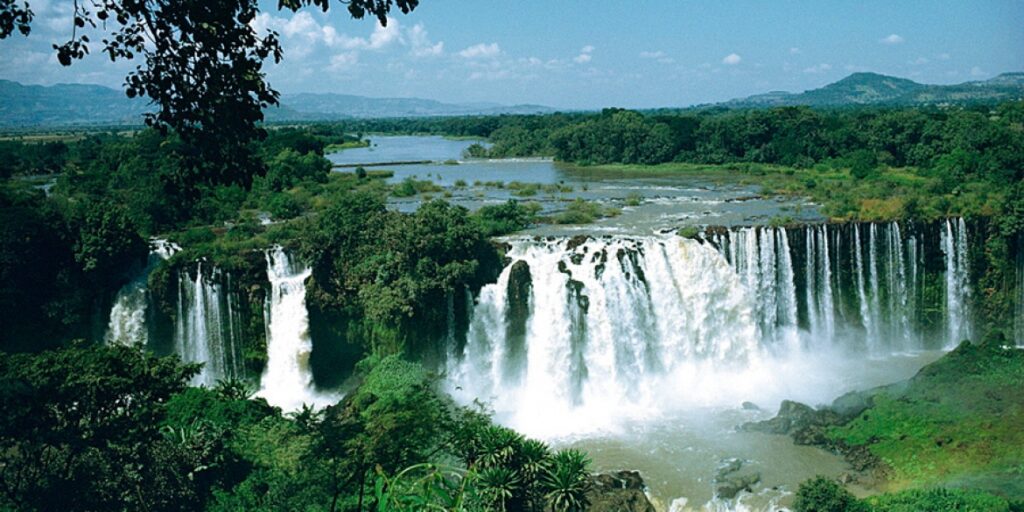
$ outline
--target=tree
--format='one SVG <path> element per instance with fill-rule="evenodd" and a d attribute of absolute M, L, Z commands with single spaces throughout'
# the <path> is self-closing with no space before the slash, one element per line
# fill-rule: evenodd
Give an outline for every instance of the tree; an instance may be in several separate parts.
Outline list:
<path fill-rule="evenodd" d="M 145 122 L 164 131 L 173 130 L 198 150 L 189 163 L 197 170 L 196 180 L 214 183 L 238 183 L 247 187 L 257 167 L 247 146 L 248 142 L 266 136 L 259 123 L 263 118 L 262 109 L 278 104 L 279 95 L 265 80 L 263 65 L 267 58 L 279 63 L 283 56 L 277 32 L 258 34 L 251 24 L 259 12 L 259 0 L 75 0 L 70 39 L 63 43 L 53 45 L 60 63 L 66 67 L 90 54 L 93 44 L 86 29 L 99 30 L 105 37 L 100 41 L 101 52 L 112 60 L 143 60 L 125 79 L 125 92 L 129 97 L 148 96 L 158 107 L 157 112 L 145 114 Z M 26 36 L 30 33 L 33 14 L 28 1 L 0 0 L 0 40 L 17 32 Z M 419 0 L 350 0 L 346 2 L 350 15 L 359 20 L 370 13 L 384 26 L 393 4 L 406 14 L 418 5 Z M 277 7 L 294 11 L 307 6 L 315 6 L 326 12 L 329 8 L 330 0 L 279 0 Z"/>
<path fill-rule="evenodd" d="M 175 456 L 159 429 L 168 398 L 186 388 L 187 382 L 198 370 L 198 365 L 181 366 L 175 358 L 157 358 L 127 347 L 95 347 L 75 346 L 57 351 L 12 355 L 0 354 L 0 444 L 0 508 L 16 510 L 149 510 L 194 509 L 190 491 L 173 472 L 188 461 Z M 154 507 L 161 502 L 168 507 Z"/>

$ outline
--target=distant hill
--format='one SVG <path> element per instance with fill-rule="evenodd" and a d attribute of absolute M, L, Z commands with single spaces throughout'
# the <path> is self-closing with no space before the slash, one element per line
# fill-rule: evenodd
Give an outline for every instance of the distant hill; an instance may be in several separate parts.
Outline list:
<path fill-rule="evenodd" d="M 123 91 L 96 85 L 64 84 L 50 86 L 24 85 L 14 81 L 0 80 L 0 128 L 129 125 L 141 125 L 141 114 L 153 108 L 143 99 L 127 99 Z M 507 106 L 486 103 L 466 104 L 451 104 L 419 98 L 376 98 L 339 94 L 304 94 L 283 95 L 281 105 L 266 112 L 267 120 L 273 122 L 331 120 L 350 118 L 378 118 L 506 114 L 550 113 L 553 109 L 537 105 L 523 105 Z"/>
<path fill-rule="evenodd" d="M 1006 73 L 985 81 L 975 81 L 952 85 L 935 85 L 923 84 L 907 79 L 866 72 L 859 72 L 818 89 L 809 90 L 802 93 L 772 92 L 729 101 L 715 105 L 733 108 L 750 108 L 784 106 L 839 107 L 862 105 L 919 105 L 960 104 L 1011 100 L 1024 98 L 1024 72 Z"/>
<path fill-rule="evenodd" d="M 0 128 L 35 126 L 134 125 L 141 124 L 141 114 L 150 109 L 146 102 L 127 98 L 123 91 L 96 85 L 74 84 L 59 84 L 51 86 L 25 85 L 12 81 L 0 80 Z"/>

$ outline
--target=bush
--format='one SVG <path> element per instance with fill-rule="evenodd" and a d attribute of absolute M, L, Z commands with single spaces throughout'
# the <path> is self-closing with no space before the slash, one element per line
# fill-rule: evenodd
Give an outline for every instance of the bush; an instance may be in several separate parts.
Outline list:
<path fill-rule="evenodd" d="M 299 203 L 290 195 L 286 193 L 276 193 L 267 202 L 267 208 L 273 217 L 280 219 L 290 219 L 296 217 L 301 213 L 302 209 Z"/>
<path fill-rule="evenodd" d="M 796 512 L 867 512 L 868 508 L 861 503 L 848 491 L 834 480 L 821 476 L 803 482 L 799 485 L 793 507 Z"/>
<path fill-rule="evenodd" d="M 535 211 L 514 200 L 510 200 L 502 205 L 488 205 L 480 208 L 474 215 L 482 228 L 485 236 L 499 236 L 527 228 L 534 220 Z"/>

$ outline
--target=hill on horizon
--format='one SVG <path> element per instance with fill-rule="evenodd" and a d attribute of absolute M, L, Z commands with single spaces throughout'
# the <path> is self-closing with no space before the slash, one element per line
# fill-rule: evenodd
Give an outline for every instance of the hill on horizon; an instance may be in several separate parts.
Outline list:
<path fill-rule="evenodd" d="M 797 93 L 775 91 L 718 103 L 676 108 L 698 109 L 719 107 L 730 108 L 765 108 L 787 106 L 831 107 L 936 105 L 993 102 L 1024 99 L 1024 72 L 1004 73 L 988 80 L 949 85 L 922 84 L 908 79 L 867 72 L 858 72 L 820 88 Z M 25 85 L 10 80 L 0 80 L 0 129 L 47 127 L 52 128 L 140 125 L 142 113 L 153 109 L 144 99 L 128 99 L 122 91 L 102 86 L 85 84 Z M 511 114 L 551 114 L 555 109 L 540 105 L 504 105 L 493 103 L 452 104 L 423 98 L 378 98 L 336 93 L 299 93 L 281 95 L 281 106 L 266 110 L 267 122 L 314 121 L 332 121 L 357 118 L 436 117 Z"/>
<path fill-rule="evenodd" d="M 1024 98 L 1024 72 L 1003 73 L 989 80 L 964 82 L 960 84 L 944 85 L 923 84 L 907 79 L 869 72 L 857 72 L 827 86 L 798 93 L 776 91 L 699 107 L 720 106 L 731 108 L 759 108 L 783 106 L 838 107 L 863 105 L 896 106 L 921 105 L 961 104 L 1004 101 Z"/>

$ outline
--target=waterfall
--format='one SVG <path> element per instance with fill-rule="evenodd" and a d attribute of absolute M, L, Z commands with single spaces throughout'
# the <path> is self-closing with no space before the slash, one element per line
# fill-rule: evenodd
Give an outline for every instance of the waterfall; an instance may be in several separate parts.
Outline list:
<path fill-rule="evenodd" d="M 279 245 L 266 253 L 267 273 L 271 288 L 265 311 L 267 348 L 267 361 L 265 370 L 261 378 L 261 388 L 257 395 L 266 399 L 268 403 L 288 411 L 298 410 L 305 404 L 316 406 L 325 405 L 331 401 L 330 397 L 318 394 L 313 388 L 313 378 L 309 360 L 312 350 L 312 342 L 309 331 L 309 320 L 306 305 L 306 292 L 305 281 L 311 274 L 311 268 L 293 262 Z"/>
<path fill-rule="evenodd" d="M 663 392 L 657 382 L 658 376 L 690 373 L 692 363 L 743 364 L 759 357 L 758 325 L 752 296 L 725 258 L 708 244 L 672 236 L 666 237 L 592 239 L 574 247 L 565 239 L 550 241 L 516 240 L 507 256 L 515 262 L 504 269 L 496 283 L 483 287 L 475 307 L 464 350 L 450 356 L 447 371 L 454 394 L 468 399 L 479 397 L 495 400 L 499 410 L 520 410 L 526 418 L 546 418 L 550 413 L 582 407 L 599 416 L 608 404 L 650 404 Z M 518 351 L 510 341 L 504 318 L 514 306 L 507 290 L 518 288 L 512 275 L 516 265 L 529 267 L 529 290 L 525 350 Z M 508 365 L 508 357 L 521 357 L 521 365 Z M 694 399 L 704 397 L 697 389 L 691 389 Z"/>
<path fill-rule="evenodd" d="M 714 402 L 780 385 L 774 372 L 795 359 L 853 353 L 880 357 L 943 346 L 950 330 L 969 334 L 969 296 L 966 222 L 956 219 L 944 224 L 903 226 L 897 222 L 843 225 L 812 225 L 788 228 L 761 226 L 710 230 L 696 240 L 670 235 L 636 237 L 509 239 L 508 264 L 495 282 L 482 288 L 472 309 L 464 344 L 450 343 L 446 372 L 449 390 L 461 400 L 490 400 L 501 419 L 535 434 L 561 422 L 598 427 L 613 407 L 617 415 L 642 414 L 670 403 Z M 928 291 L 948 281 L 942 297 Z M 925 244 L 925 233 L 936 233 L 933 239 L 941 244 Z"/>
<path fill-rule="evenodd" d="M 145 347 L 149 340 L 147 318 L 149 298 L 148 285 L 149 274 L 159 263 L 169 258 L 181 248 L 165 240 L 151 240 L 149 254 L 146 265 L 138 275 L 118 291 L 111 309 L 107 330 L 104 337 L 105 343 Z"/>
<path fill-rule="evenodd" d="M 728 236 L 717 235 L 714 239 L 715 245 L 721 248 L 730 265 L 735 268 L 748 292 L 755 298 L 755 313 L 757 318 L 758 338 L 778 340 L 788 346 L 797 343 L 796 333 L 798 324 L 797 301 L 791 250 L 786 230 L 781 228 L 758 228 L 748 227 L 731 231 Z"/>
<path fill-rule="evenodd" d="M 971 338 L 972 332 L 970 318 L 970 292 L 967 247 L 967 229 L 964 220 L 960 219 L 947 219 L 944 224 L 941 239 L 942 250 L 945 257 L 945 298 L 947 337 L 947 346 L 954 346 L 964 340 Z"/>
<path fill-rule="evenodd" d="M 229 278 L 216 268 L 204 268 L 203 261 L 196 264 L 194 277 L 187 272 L 180 272 L 178 278 L 178 297 L 174 331 L 174 350 L 186 363 L 204 363 L 201 372 L 193 378 L 193 385 L 213 386 L 219 380 L 243 377 L 241 342 L 237 326 L 239 321 L 232 305 L 232 294 L 229 284 L 223 281 Z"/>

